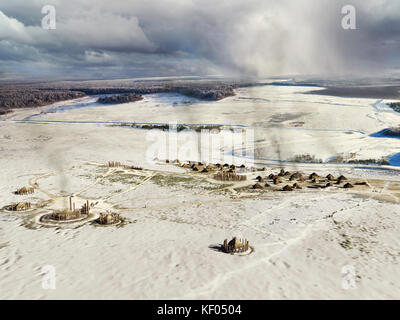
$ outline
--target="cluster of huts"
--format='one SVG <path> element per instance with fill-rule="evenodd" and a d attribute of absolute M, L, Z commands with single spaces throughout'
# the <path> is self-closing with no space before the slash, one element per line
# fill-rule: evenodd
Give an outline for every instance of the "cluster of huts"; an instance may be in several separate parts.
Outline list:
<path fill-rule="evenodd" d="M 327 188 L 331 187 L 335 184 L 340 185 L 348 179 L 342 175 L 336 178 L 331 174 L 329 174 L 325 177 L 320 177 L 317 173 L 313 173 L 308 176 L 304 176 L 301 172 L 296 172 L 292 173 L 281 168 L 280 173 L 276 174 L 271 173 L 268 177 L 262 178 L 264 177 L 258 176 L 256 179 L 258 182 L 251 187 L 254 189 L 264 189 L 264 187 L 271 187 L 270 183 L 274 185 L 278 185 L 289 182 L 293 182 L 282 187 L 281 191 L 293 191 L 296 189 L 301 189 L 303 188 L 301 184 L 305 182 L 308 184 L 307 188 Z M 342 187 L 346 189 L 355 187 L 350 183 L 345 183 Z M 266 183 L 263 185 L 260 183 Z M 366 184 L 364 183 L 358 183 L 361 184 Z"/>
<path fill-rule="evenodd" d="M 205 164 L 201 162 L 190 162 L 192 161 L 186 163 L 180 164 L 179 159 L 173 162 L 179 164 L 184 168 L 191 169 L 193 172 L 208 173 L 218 172 L 214 176 L 215 179 L 223 181 L 243 181 L 247 179 L 246 176 L 237 175 L 237 171 L 244 171 L 246 168 L 244 164 L 240 166 L 226 164 L 215 163 L 217 164 Z M 166 163 L 169 163 L 168 159 Z"/>
<path fill-rule="evenodd" d="M 101 213 L 100 216 L 97 221 L 99 224 L 106 225 L 115 224 L 120 222 L 121 220 L 120 215 L 116 213 L 112 213 L 109 212 L 105 213 Z"/>
<path fill-rule="evenodd" d="M 339 186 L 344 183 L 343 188 L 347 189 L 355 187 L 350 183 L 345 181 L 348 179 L 342 175 L 336 178 L 331 174 L 329 174 L 325 177 L 321 177 L 315 172 L 307 176 L 299 172 L 289 172 L 281 168 L 279 173 L 275 174 L 271 173 L 270 175 L 264 177 L 260 176 L 256 177 L 257 183 L 251 186 L 252 189 L 260 190 L 271 186 L 271 184 L 279 186 L 284 183 L 286 184 L 279 190 L 284 191 L 291 191 L 303 189 L 305 181 L 307 188 L 327 188 L 331 187 L 335 184 Z M 260 171 L 267 171 L 266 168 L 253 168 L 248 169 L 244 164 L 240 166 L 216 163 L 217 164 L 205 164 L 201 162 L 195 162 L 191 161 L 181 164 L 180 160 L 171 161 L 166 159 L 166 163 L 171 163 L 178 164 L 184 168 L 190 169 L 194 172 L 205 173 L 215 173 L 213 178 L 220 181 L 246 181 L 248 176 L 237 174 L 239 172 L 244 172 L 250 170 L 251 172 Z M 368 183 L 362 182 L 360 183 L 356 183 L 356 185 L 365 185 Z"/>
<path fill-rule="evenodd" d="M 239 253 L 244 253 L 248 251 L 250 247 L 249 245 L 249 241 L 247 239 L 243 239 L 235 237 L 233 239 L 228 242 L 228 241 L 229 240 L 225 239 L 223 244 L 222 249 L 224 252 L 232 254 Z"/>

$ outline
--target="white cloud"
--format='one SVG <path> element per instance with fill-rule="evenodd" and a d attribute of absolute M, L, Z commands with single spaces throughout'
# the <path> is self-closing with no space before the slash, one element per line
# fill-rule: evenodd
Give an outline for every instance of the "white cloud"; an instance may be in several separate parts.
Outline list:
<path fill-rule="evenodd" d="M 0 39 L 3 40 L 9 40 L 25 42 L 30 41 L 31 39 L 29 35 L 26 31 L 24 24 L 13 18 L 11 18 L 7 16 L 1 11 L 0 12 Z"/>

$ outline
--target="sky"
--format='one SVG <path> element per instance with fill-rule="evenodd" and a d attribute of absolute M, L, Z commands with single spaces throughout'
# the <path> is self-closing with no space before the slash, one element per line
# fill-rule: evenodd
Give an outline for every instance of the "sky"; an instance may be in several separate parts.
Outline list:
<path fill-rule="evenodd" d="M 0 78 L 19 75 L 23 77 L 58 77 L 62 79 L 93 79 L 205 75 L 250 78 L 280 77 L 298 75 L 315 75 L 323 77 L 335 77 L 394 76 L 400 73 L 400 0 L 262 0 L 112 0 L 0 0 Z M 46 5 L 53 5 L 56 11 L 56 30 L 42 29 L 42 8 Z M 342 24 L 342 7 L 349 4 L 354 6 L 356 14 L 356 29 L 343 29 Z"/>

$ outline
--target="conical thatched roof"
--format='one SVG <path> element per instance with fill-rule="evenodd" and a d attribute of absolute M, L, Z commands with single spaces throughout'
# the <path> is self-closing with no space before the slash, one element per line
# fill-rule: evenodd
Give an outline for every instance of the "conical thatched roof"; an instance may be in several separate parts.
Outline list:
<path fill-rule="evenodd" d="M 341 184 L 343 181 L 347 180 L 347 178 L 343 176 L 340 176 L 337 180 L 337 184 Z"/>
<path fill-rule="evenodd" d="M 331 181 L 335 180 L 334 176 L 331 174 L 329 174 L 325 177 L 330 181 Z"/>
<path fill-rule="evenodd" d="M 283 187 L 282 191 L 293 191 L 293 188 L 291 186 L 287 185 Z"/>
<path fill-rule="evenodd" d="M 263 186 L 258 183 L 252 186 L 254 187 L 251 188 L 256 189 L 263 189 Z"/>
<path fill-rule="evenodd" d="M 320 176 L 318 174 L 314 172 L 315 173 L 310 174 L 309 179 L 312 179 L 317 178 Z"/>

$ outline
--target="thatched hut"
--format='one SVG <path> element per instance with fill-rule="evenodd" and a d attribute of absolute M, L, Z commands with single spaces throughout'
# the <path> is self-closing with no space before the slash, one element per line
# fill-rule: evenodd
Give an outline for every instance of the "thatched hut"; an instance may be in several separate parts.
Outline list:
<path fill-rule="evenodd" d="M 347 183 L 342 187 L 346 189 L 353 188 L 355 187 L 351 184 L 351 183 Z"/>
<path fill-rule="evenodd" d="M 272 180 L 273 179 L 275 178 L 275 175 L 271 173 L 268 177 L 268 178 Z"/>
<path fill-rule="evenodd" d="M 283 191 L 288 192 L 289 191 L 293 191 L 293 188 L 291 186 L 287 185 L 283 187 L 282 190 Z"/>
<path fill-rule="evenodd" d="M 315 173 L 313 173 L 309 175 L 309 179 L 312 180 L 317 178 L 320 176 L 318 174 L 314 172 Z"/>
<path fill-rule="evenodd" d="M 303 189 L 302 188 L 298 183 L 294 183 L 293 186 L 293 188 L 299 189 Z"/>
<path fill-rule="evenodd" d="M 341 177 L 338 177 L 336 184 L 340 184 L 347 180 L 347 178 L 343 176 L 339 176 Z"/>
<path fill-rule="evenodd" d="M 204 173 L 208 173 L 210 171 L 206 168 L 205 168 L 200 172 Z"/>
<path fill-rule="evenodd" d="M 251 187 L 253 188 L 251 189 L 256 189 L 260 190 L 264 188 L 263 186 L 258 183 L 257 183 Z"/>
<path fill-rule="evenodd" d="M 283 168 L 282 168 L 279 173 L 278 175 L 279 177 L 283 177 L 285 174 L 285 172 Z"/>
<path fill-rule="evenodd" d="M 210 171 L 215 169 L 215 166 L 211 164 L 208 164 L 206 167 L 206 169 Z"/>
<path fill-rule="evenodd" d="M 34 188 L 32 187 L 23 187 L 15 191 L 15 194 L 20 195 L 26 195 L 33 194 L 34 192 Z"/>
<path fill-rule="evenodd" d="M 335 177 L 331 174 L 329 174 L 325 177 L 330 181 L 334 181 L 335 179 Z"/>
<path fill-rule="evenodd" d="M 243 253 L 248 251 L 250 247 L 249 246 L 249 241 L 245 239 L 240 239 L 236 237 L 233 238 L 233 239 L 228 242 L 227 238 L 226 240 L 225 238 L 222 248 L 224 252 L 232 254 L 239 253 Z"/>
<path fill-rule="evenodd" d="M 10 211 L 25 211 L 30 209 L 31 207 L 31 203 L 27 202 L 20 202 L 18 203 L 14 203 L 7 207 L 9 208 L 6 208 Z"/>
<path fill-rule="evenodd" d="M 193 171 L 198 172 L 199 170 L 199 169 L 195 164 L 192 168 Z"/>
<path fill-rule="evenodd" d="M 100 216 L 97 221 L 100 224 L 107 225 L 119 223 L 121 219 L 119 214 L 107 212 L 108 213 L 100 213 Z"/>
<path fill-rule="evenodd" d="M 264 178 L 260 176 L 257 176 L 256 179 L 258 182 L 264 182 Z"/>
<path fill-rule="evenodd" d="M 290 181 L 294 181 L 294 180 L 302 178 L 302 174 L 300 172 L 296 172 L 292 174 L 289 179 Z"/>
<path fill-rule="evenodd" d="M 280 178 L 278 177 L 274 177 L 273 182 L 275 185 L 280 184 L 282 182 Z"/>

